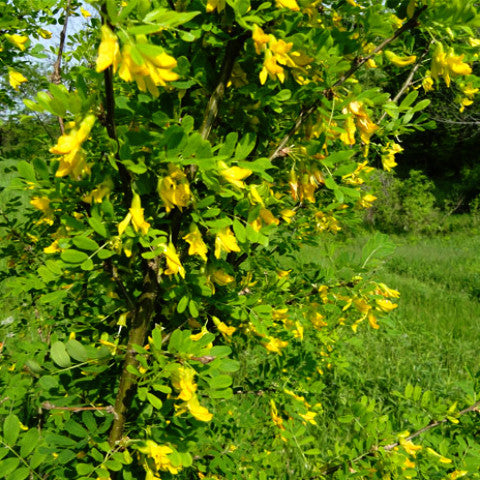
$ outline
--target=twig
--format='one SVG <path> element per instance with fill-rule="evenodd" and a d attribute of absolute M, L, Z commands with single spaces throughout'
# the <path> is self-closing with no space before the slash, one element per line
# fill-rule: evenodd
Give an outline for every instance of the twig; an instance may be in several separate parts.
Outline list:
<path fill-rule="evenodd" d="M 71 0 L 68 0 L 65 9 L 64 22 L 62 30 L 60 34 L 60 39 L 59 48 L 56 61 L 54 62 L 53 72 L 51 76 L 52 83 L 59 85 L 61 81 L 61 64 L 65 42 L 68 22 L 69 17 L 70 13 Z M 63 118 L 59 116 L 58 118 L 60 129 L 62 136 L 65 132 Z"/>
<path fill-rule="evenodd" d="M 47 401 L 41 404 L 41 408 L 45 410 L 59 410 L 68 411 L 76 413 L 76 412 L 89 411 L 104 411 L 108 413 L 112 414 L 116 417 L 117 416 L 113 406 L 112 405 L 104 406 L 75 406 L 71 407 L 57 406 Z"/>
<path fill-rule="evenodd" d="M 362 66 L 369 60 L 382 50 L 389 44 L 395 40 L 406 31 L 416 26 L 418 18 L 428 6 L 424 6 L 418 9 L 412 17 L 390 37 L 386 39 L 375 48 L 368 56 L 354 59 L 349 70 L 344 74 L 329 88 L 323 91 L 323 96 L 327 98 L 331 97 L 333 93 L 333 89 L 342 85 Z M 282 156 L 281 152 L 289 142 L 292 136 L 297 132 L 300 127 L 320 105 L 321 100 L 318 100 L 311 105 L 303 107 L 300 112 L 294 124 L 287 134 L 283 138 L 269 158 L 271 160 Z"/>

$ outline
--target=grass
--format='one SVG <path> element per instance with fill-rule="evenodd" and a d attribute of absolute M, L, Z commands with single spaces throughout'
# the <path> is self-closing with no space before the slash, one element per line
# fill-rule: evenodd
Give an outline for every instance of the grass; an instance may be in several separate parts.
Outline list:
<path fill-rule="evenodd" d="M 398 308 L 377 332 L 365 329 L 345 345 L 345 352 L 352 366 L 348 370 L 349 381 L 355 380 L 359 388 L 367 394 L 378 398 L 379 393 L 384 398 L 395 391 L 403 391 L 408 383 L 433 391 L 438 396 L 455 399 L 473 394 L 473 379 L 478 369 L 478 348 L 480 344 L 480 298 L 480 237 L 467 232 L 460 232 L 413 241 L 400 236 L 394 239 L 399 245 L 395 254 L 377 273 L 376 278 L 401 292 Z"/>

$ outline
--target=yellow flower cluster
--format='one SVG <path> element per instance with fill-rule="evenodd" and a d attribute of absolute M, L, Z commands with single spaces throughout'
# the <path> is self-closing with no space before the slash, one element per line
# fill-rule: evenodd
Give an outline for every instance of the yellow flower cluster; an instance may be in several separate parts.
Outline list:
<path fill-rule="evenodd" d="M 28 40 L 29 40 L 27 36 L 24 36 L 16 34 L 4 34 L 4 37 L 13 45 L 17 48 L 22 51 L 25 51 L 26 47 L 25 45 Z"/>
<path fill-rule="evenodd" d="M 391 171 L 397 164 L 395 161 L 395 155 L 403 151 L 403 148 L 398 144 L 394 142 L 389 142 L 386 147 L 383 148 L 382 153 L 381 159 L 384 170 Z"/>
<path fill-rule="evenodd" d="M 165 205 L 167 213 L 171 211 L 176 205 L 181 211 L 182 208 L 187 206 L 190 201 L 191 193 L 188 181 L 185 173 L 179 168 L 172 164 L 168 164 L 169 175 L 159 179 L 157 189 L 160 196 Z"/>
<path fill-rule="evenodd" d="M 259 75 L 261 85 L 265 84 L 268 77 L 274 81 L 276 77 L 282 84 L 285 80 L 285 72 L 283 66 L 301 69 L 310 63 L 312 59 L 298 52 L 290 52 L 293 46 L 293 42 L 285 42 L 283 39 L 277 40 L 274 35 L 267 35 L 259 26 L 255 25 L 252 35 L 252 37 L 257 55 L 264 52 L 264 60 L 263 67 Z M 296 76 L 297 81 L 305 83 L 304 79 Z"/>
<path fill-rule="evenodd" d="M 177 65 L 177 60 L 164 52 L 160 47 L 147 43 L 146 38 L 142 37 L 138 37 L 139 42 L 136 45 L 128 44 L 124 46 L 121 53 L 117 37 L 108 26 L 102 25 L 102 36 L 97 58 L 96 71 L 100 72 L 111 66 L 115 73 L 118 69 L 119 76 L 126 82 L 135 81 L 139 89 L 143 92 L 149 91 L 154 97 L 158 97 L 159 93 L 158 86 L 164 86 L 169 82 L 175 81 L 179 78 L 178 74 L 172 71 Z"/>
<path fill-rule="evenodd" d="M 347 145 L 351 145 L 355 144 L 355 133 L 357 129 L 359 130 L 361 139 L 363 143 L 367 144 L 370 142 L 370 138 L 379 127 L 372 122 L 368 115 L 362 102 L 360 101 L 354 101 L 342 110 L 342 114 L 349 115 L 346 119 L 345 129 L 346 131 L 340 135 L 341 141 Z"/>
<path fill-rule="evenodd" d="M 134 228 L 135 232 L 141 231 L 143 235 L 147 234 L 150 227 L 149 223 L 145 221 L 144 216 L 144 210 L 141 206 L 141 200 L 139 194 L 134 194 L 129 211 L 124 219 L 119 223 L 118 227 L 118 231 L 119 235 L 123 234 L 129 224 L 132 223 Z"/>
<path fill-rule="evenodd" d="M 145 445 L 137 449 L 149 458 L 152 459 L 156 472 L 161 471 L 165 471 L 176 475 L 182 467 L 181 465 L 174 466 L 168 456 L 174 452 L 172 448 L 166 445 L 159 445 L 151 440 L 146 440 Z M 147 478 L 153 479 L 157 478 L 147 462 L 145 462 L 144 466 L 147 472 Z"/>
<path fill-rule="evenodd" d="M 213 415 L 209 412 L 207 408 L 200 405 L 196 394 L 197 386 L 194 382 L 195 371 L 189 367 L 183 366 L 179 366 L 172 375 L 171 379 L 173 387 L 180 392 L 177 398 L 184 401 L 181 405 L 177 406 L 177 415 L 178 415 L 188 410 L 193 417 L 200 421 L 208 422 L 212 419 Z"/>
<path fill-rule="evenodd" d="M 466 107 L 472 105 L 475 94 L 479 93 L 479 88 L 474 88 L 470 82 L 469 84 L 460 86 L 460 89 L 464 96 L 459 96 L 460 109 L 459 110 L 462 114 Z"/>
<path fill-rule="evenodd" d="M 81 148 L 82 144 L 88 137 L 95 121 L 94 115 L 87 115 L 81 123 L 79 128 L 71 130 L 69 134 L 63 134 L 58 140 L 56 145 L 49 150 L 52 154 L 61 155 L 59 168 L 56 173 L 57 178 L 69 175 L 73 178 L 78 178 L 91 171 L 86 161 L 85 155 Z"/>
<path fill-rule="evenodd" d="M 451 82 L 451 78 L 455 76 L 468 75 L 472 74 L 472 69 L 467 63 L 463 62 L 464 55 L 455 55 L 453 49 L 450 49 L 447 54 L 444 50 L 443 45 L 439 43 L 436 48 L 432 59 L 431 70 L 431 77 L 436 80 L 442 76 L 448 88 Z"/>
<path fill-rule="evenodd" d="M 14 88 L 17 92 L 19 89 L 18 87 L 22 84 L 20 83 L 27 82 L 27 78 L 17 71 L 10 69 L 8 74 L 9 78 L 9 82 L 12 88 Z"/>

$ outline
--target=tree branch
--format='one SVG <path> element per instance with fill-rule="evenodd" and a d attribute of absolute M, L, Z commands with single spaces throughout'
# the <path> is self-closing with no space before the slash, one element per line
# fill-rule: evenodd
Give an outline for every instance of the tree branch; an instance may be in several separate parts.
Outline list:
<path fill-rule="evenodd" d="M 395 40 L 406 31 L 412 29 L 417 25 L 417 21 L 419 17 L 428 6 L 423 6 L 417 10 L 411 18 L 390 37 L 381 42 L 368 56 L 354 59 L 349 70 L 344 74 L 329 88 L 323 91 L 323 96 L 328 99 L 333 93 L 333 89 L 342 85 L 361 67 L 389 44 Z M 318 100 L 311 105 L 303 107 L 300 112 L 294 124 L 287 134 L 283 138 L 269 158 L 271 160 L 283 156 L 281 152 L 286 146 L 294 134 L 298 131 L 300 127 L 321 104 L 321 100 Z"/>
<path fill-rule="evenodd" d="M 144 263 L 146 270 L 144 277 L 143 292 L 138 300 L 129 334 L 126 354 L 121 376 L 114 409 L 116 415 L 111 428 L 109 436 L 109 443 L 112 448 L 116 446 L 122 439 L 127 417 L 127 412 L 131 405 L 132 400 L 135 393 L 138 377 L 129 371 L 132 367 L 137 369 L 138 363 L 136 358 L 137 354 L 134 348 L 135 345 L 143 346 L 146 337 L 150 329 L 151 319 L 155 310 L 155 303 L 158 293 L 157 272 L 145 262 Z"/>

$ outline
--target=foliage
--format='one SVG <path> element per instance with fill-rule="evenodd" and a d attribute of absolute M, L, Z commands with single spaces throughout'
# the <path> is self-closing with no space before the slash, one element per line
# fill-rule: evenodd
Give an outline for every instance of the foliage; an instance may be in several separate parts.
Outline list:
<path fill-rule="evenodd" d="M 416 233 L 434 231 L 439 228 L 439 211 L 435 208 L 436 199 L 434 193 L 434 183 L 419 171 L 411 170 L 407 178 L 402 179 L 390 173 L 381 172 L 376 179 L 377 185 L 374 191 L 377 200 L 368 213 L 367 220 L 381 230 L 389 232 L 409 232 Z"/>
<path fill-rule="evenodd" d="M 399 478 L 477 475 L 477 454 L 468 465 L 461 454 L 431 431 L 425 450 L 370 398 L 345 398 L 336 386 L 336 374 L 348 368 L 341 347 L 362 328 L 377 330 L 397 304 L 398 292 L 375 279 L 374 272 L 394 248 L 385 235 L 375 234 L 356 255 L 337 250 L 330 238 L 376 200 L 368 189 L 375 161 L 390 171 L 401 148 L 397 136 L 430 126 L 423 112 L 429 102 L 412 89 L 410 75 L 395 100 L 376 85 L 377 71 L 398 72 L 411 65 L 427 87 L 479 81 L 472 71 L 480 19 L 472 1 L 376 2 L 351 0 L 331 3 L 279 0 L 274 3 L 244 0 L 91 2 L 88 12 L 73 2 L 42 0 L 28 13 L 29 2 L 6 3 L 0 54 L 5 103 L 13 111 L 19 100 L 48 127 L 17 148 L 2 146 L 1 236 L 2 349 L 0 413 L 3 423 L 0 475 L 10 480 L 33 478 L 224 478 Z M 64 26 L 71 15 L 92 15 L 88 34 L 72 36 L 75 64 L 61 72 L 62 43 L 51 81 L 35 82 L 35 95 L 29 95 L 28 54 L 42 54 L 32 43 L 51 13 L 58 13 Z M 457 433 L 470 443 L 475 426 L 468 412 L 410 386 L 403 395 L 411 429 L 419 429 L 435 418 L 439 427 L 462 418 Z M 429 198 L 424 181 L 416 174 L 408 187 Z M 61 131 L 58 139 L 46 139 L 56 117 Z M 8 124 L 27 132 L 30 119 Z M 324 418 L 336 419 L 329 432 L 320 427 Z M 430 56 L 430 72 L 416 59 Z M 418 224 L 418 212 L 407 212 L 411 223 Z M 336 436 L 342 425 L 348 425 L 349 434 Z M 421 401 L 422 415 L 408 403 Z"/>

